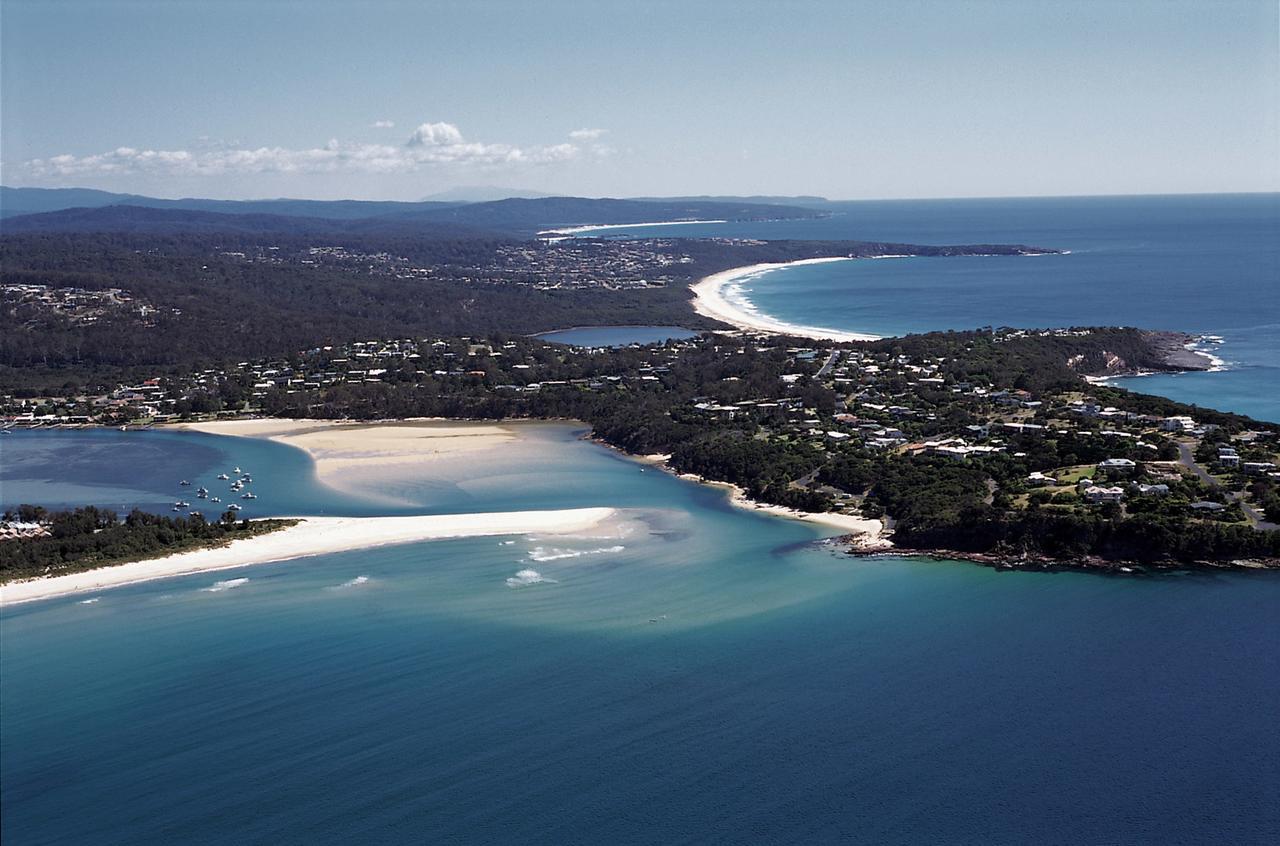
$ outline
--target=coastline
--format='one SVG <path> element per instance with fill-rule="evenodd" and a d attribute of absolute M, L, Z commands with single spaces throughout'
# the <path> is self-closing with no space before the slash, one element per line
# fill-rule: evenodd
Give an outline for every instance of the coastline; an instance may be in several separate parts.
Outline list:
<path fill-rule="evenodd" d="M 689 288 L 694 296 L 692 306 L 698 314 L 732 325 L 743 331 L 801 337 L 839 342 L 879 340 L 879 336 L 866 333 L 849 332 L 820 327 L 812 327 L 790 324 L 746 310 L 731 301 L 725 289 L 742 281 L 773 270 L 786 267 L 854 260 L 850 257 L 826 257 L 796 260 L 791 262 L 764 263 L 729 269 L 703 278 Z"/>
<path fill-rule="evenodd" d="M 855 548 L 868 551 L 891 549 L 893 545 L 886 536 L 884 524 L 881 520 L 834 512 L 808 512 L 777 505 L 759 502 L 748 497 L 744 489 L 733 483 L 710 479 L 689 473 L 680 473 L 669 465 L 670 456 L 664 454 L 634 455 L 596 438 L 592 438 L 595 442 L 614 450 L 631 460 L 660 470 L 683 480 L 724 490 L 728 493 L 728 501 L 734 507 L 784 518 L 806 522 L 839 530 L 839 534 L 832 537 L 852 537 Z"/>
<path fill-rule="evenodd" d="M 600 507 L 556 510 L 388 517 L 299 517 L 299 524 L 257 537 L 238 539 L 224 546 L 181 552 L 167 557 L 115 565 L 74 573 L 14 582 L 0 586 L 0 607 L 107 589 L 159 579 L 191 575 L 333 553 L 433 540 L 520 534 L 533 532 L 553 534 L 578 532 L 593 528 L 617 513 L 614 508 Z"/>
<path fill-rule="evenodd" d="M 1153 330 L 1144 333 L 1160 356 L 1163 367 L 1158 369 L 1126 368 L 1102 375 L 1084 375 L 1084 380 L 1093 385 L 1108 385 L 1115 379 L 1142 377 L 1154 375 L 1194 372 L 1221 372 L 1228 369 L 1225 360 L 1200 347 L 1206 337 L 1180 332 Z"/>
<path fill-rule="evenodd" d="M 544 230 L 537 232 L 537 236 L 542 238 L 558 236 L 563 237 L 570 237 L 581 234 L 601 230 L 612 229 L 703 224 L 721 224 L 728 223 L 728 220 L 680 220 L 672 221 L 645 222 L 626 224 L 588 224 Z"/>
<path fill-rule="evenodd" d="M 1102 575 L 1133 576 L 1166 574 L 1184 572 L 1280 570 L 1280 559 L 1266 558 L 1218 561 L 1208 560 L 1191 562 L 1173 561 L 1151 561 L 1143 562 L 1121 559 L 1109 559 L 1091 555 L 1068 559 L 1056 558 L 1039 554 L 1014 556 L 995 553 L 978 553 L 944 549 L 915 549 L 911 548 L 867 549 L 855 546 L 848 549 L 848 554 L 858 557 L 885 555 L 902 558 L 921 558 L 939 562 L 957 562 L 977 565 L 1001 571 L 1044 572 L 1084 572 Z"/>

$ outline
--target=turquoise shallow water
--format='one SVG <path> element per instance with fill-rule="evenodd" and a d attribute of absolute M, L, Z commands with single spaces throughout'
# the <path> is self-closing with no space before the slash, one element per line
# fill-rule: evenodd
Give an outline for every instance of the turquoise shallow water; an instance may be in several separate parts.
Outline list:
<path fill-rule="evenodd" d="M 534 464 L 470 462 L 468 473 L 449 465 L 383 492 L 409 511 L 620 505 L 625 520 L 577 538 L 482 538 L 376 549 L 104 591 L 93 605 L 74 597 L 0 611 L 0 834 L 7 843 L 223 843 L 481 842 L 550 843 L 860 842 L 875 843 L 1271 843 L 1280 835 L 1280 741 L 1273 707 L 1280 693 L 1280 581 L 1270 574 L 1125 578 L 1001 573 L 964 564 L 907 559 L 854 560 L 819 542 L 811 527 L 732 510 L 719 492 L 639 467 L 559 426 L 536 426 L 522 450 Z M 8 502 L 13 466 L 25 494 L 165 497 L 173 476 L 196 476 L 251 457 L 256 481 L 275 487 L 262 508 L 290 512 L 290 494 L 335 513 L 385 513 L 380 501 L 317 487 L 300 452 L 273 444 L 169 433 L 51 433 L 5 436 L 0 491 Z M 68 482 L 29 471 L 40 463 L 80 468 Z M 512 588 L 506 580 L 534 568 L 545 582 Z M 155 479 L 140 473 L 135 449 L 146 449 Z"/>
<path fill-rule="evenodd" d="M 1125 325 L 1222 336 L 1217 355 L 1229 362 L 1230 372 L 1121 380 L 1124 387 L 1280 421 L 1280 194 L 857 202 L 831 204 L 832 216 L 819 220 L 677 226 L 644 230 L 645 237 L 664 236 L 882 240 L 924 244 L 1011 243 L 1070 250 L 1065 256 L 925 258 L 846 262 L 792 267 L 764 274 L 742 287 L 744 297 L 761 312 L 789 323 L 887 335 L 988 326 L 1043 327 L 1095 325 Z"/>

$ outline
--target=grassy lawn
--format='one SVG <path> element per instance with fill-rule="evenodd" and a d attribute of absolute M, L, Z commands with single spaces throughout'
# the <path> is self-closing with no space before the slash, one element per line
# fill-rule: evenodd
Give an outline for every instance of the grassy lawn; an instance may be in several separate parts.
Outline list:
<path fill-rule="evenodd" d="M 1092 478 L 1096 472 L 1096 467 L 1091 464 L 1086 464 L 1063 468 L 1058 468 L 1045 475 L 1052 475 L 1061 482 L 1072 484 L 1078 483 L 1081 478 L 1088 477 Z"/>

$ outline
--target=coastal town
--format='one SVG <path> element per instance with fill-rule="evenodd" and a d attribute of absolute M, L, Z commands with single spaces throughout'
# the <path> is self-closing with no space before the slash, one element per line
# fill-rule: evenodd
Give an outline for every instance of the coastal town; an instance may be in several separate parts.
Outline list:
<path fill-rule="evenodd" d="M 1077 380 L 1070 388 L 1033 389 L 994 381 L 960 356 L 911 354 L 886 343 L 817 343 L 726 331 L 681 341 L 615 348 L 567 346 L 521 337 L 372 339 L 178 374 L 158 374 L 99 392 L 68 396 L 0 396 L 0 417 L 4 428 L 102 426 L 142 428 L 174 422 L 264 416 L 370 419 L 422 416 L 486 419 L 599 415 L 600 408 L 659 407 L 664 424 L 684 427 L 704 438 L 749 437 L 753 444 L 800 458 L 781 484 L 757 486 L 752 494 L 800 508 L 883 518 L 891 538 L 895 503 L 879 490 L 874 467 L 955 465 L 981 480 L 981 502 L 1006 511 L 1125 516 L 1155 515 L 1263 529 L 1274 528 L 1280 513 L 1280 443 L 1275 426 L 1246 427 L 1234 419 L 1148 412 L 1119 407 L 1114 389 Z M 989 339 L 996 349 L 1018 344 L 1089 341 L 1087 329 L 1037 334 L 1008 330 Z M 677 450 L 672 469 L 752 487 L 751 470 L 736 479 Z M 608 440 L 607 425 L 596 422 L 597 434 Z"/>
<path fill-rule="evenodd" d="M 378 276 L 408 281 L 433 279 L 467 283 L 526 285 L 540 290 L 617 289 L 660 287 L 689 275 L 688 267 L 694 260 L 674 239 L 616 240 L 590 239 L 541 240 L 495 243 L 491 249 L 473 251 L 444 262 L 338 245 L 283 246 L 278 244 L 228 249 L 216 247 L 214 252 L 220 259 L 251 264 L 333 269 L 355 275 Z M 736 239 L 717 239 L 726 246 L 753 243 Z"/>

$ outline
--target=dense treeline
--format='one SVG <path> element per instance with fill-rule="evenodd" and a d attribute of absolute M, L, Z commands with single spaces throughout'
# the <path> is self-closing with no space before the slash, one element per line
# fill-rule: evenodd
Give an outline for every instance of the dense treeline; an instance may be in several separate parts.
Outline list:
<path fill-rule="evenodd" d="M 723 326 L 692 311 L 685 284 L 626 290 L 544 290 L 516 283 L 463 281 L 493 261 L 503 239 L 350 234 L 320 241 L 360 252 L 387 252 L 433 268 L 440 278 L 406 280 L 320 265 L 249 263 L 220 254 L 272 246 L 296 252 L 318 243 L 305 235 L 197 232 L 163 235 L 116 233 L 10 235 L 0 240 L 0 282 L 95 290 L 120 287 L 157 310 L 144 319 L 127 311 L 107 314 L 92 324 L 76 324 L 52 313 L 37 317 L 12 309 L 0 309 L 0 386 L 50 388 L 102 384 L 147 369 L 193 369 L 256 357 L 287 356 L 305 349 L 373 337 L 529 334 L 577 325 L 678 325 L 697 329 Z M 1018 251 L 1025 248 L 986 245 L 929 247 L 873 242 L 788 241 L 753 243 L 695 240 L 678 242 L 691 261 L 674 267 L 683 284 L 728 267 L 819 256 L 914 252 L 931 255 Z"/>
<path fill-rule="evenodd" d="M 222 545 L 235 539 L 263 534 L 290 525 L 296 521 L 278 520 L 235 521 L 233 511 L 217 522 L 209 522 L 200 517 L 171 518 L 134 510 L 121 521 L 115 512 L 88 506 L 69 511 L 48 512 L 39 506 L 24 505 L 5 513 L 3 520 L 47 523 L 49 530 L 48 536 L 0 541 L 0 582 L 23 578 L 70 573 L 102 566 L 140 560 L 190 549 Z"/>
<path fill-rule="evenodd" d="M 1092 555 L 1103 559 L 1154 564 L 1171 561 L 1186 564 L 1253 558 L 1280 558 L 1280 531 L 1258 531 L 1246 525 L 1204 522 L 1178 517 L 1147 515 L 1119 518 L 1103 513 L 1059 513 L 1035 509 L 1008 513 L 987 507 L 964 510 L 955 521 L 900 524 L 895 531 L 895 544 L 904 549 L 941 550 L 996 554 L 1009 557 L 1042 556 L 1066 561 Z"/>
<path fill-rule="evenodd" d="M 634 200 L 551 197 L 531 199 L 512 198 L 480 203 L 441 203 L 399 204 L 401 209 L 382 204 L 344 205 L 336 215 L 327 203 L 300 201 L 156 201 L 149 198 L 125 198 L 124 204 L 59 210 L 6 218 L 5 229 L 11 232 L 129 232 L 141 234 L 167 234 L 193 232 L 274 232 L 286 234 L 436 234 L 453 230 L 502 232 L 529 235 L 550 227 L 583 224 L 625 224 L 682 219 L 769 220 L 821 217 L 821 211 L 775 204 L 681 200 Z"/>

